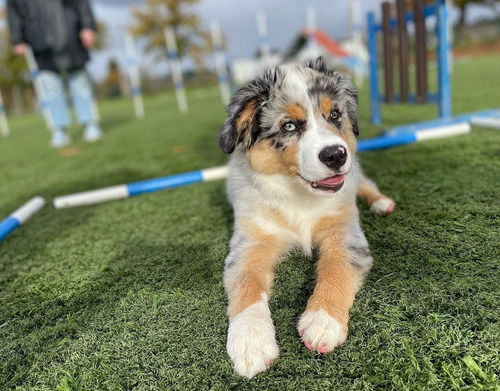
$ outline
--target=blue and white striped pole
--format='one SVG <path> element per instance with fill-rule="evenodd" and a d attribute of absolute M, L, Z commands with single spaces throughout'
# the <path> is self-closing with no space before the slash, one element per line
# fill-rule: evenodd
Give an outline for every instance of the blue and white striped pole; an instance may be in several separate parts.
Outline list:
<path fill-rule="evenodd" d="M 266 16 L 265 12 L 261 11 L 256 14 L 257 28 L 258 35 L 259 39 L 260 57 L 260 68 L 261 73 L 262 73 L 271 67 L 270 60 L 271 51 L 268 33 L 267 23 Z"/>
<path fill-rule="evenodd" d="M 312 6 L 308 6 L 306 10 L 306 20 L 308 44 L 308 48 L 310 52 L 310 57 L 316 57 L 321 54 L 316 40 L 316 32 L 317 28 L 316 19 L 316 9 Z"/>
<path fill-rule="evenodd" d="M 13 231 L 25 222 L 34 214 L 44 207 L 45 203 L 44 197 L 36 196 L 29 201 L 21 207 L 15 211 L 8 217 L 0 222 L 0 242 L 4 239 Z"/>
<path fill-rule="evenodd" d="M 470 133 L 471 129 L 470 123 L 466 122 L 455 124 L 453 124 L 432 129 L 426 129 L 409 133 L 399 134 L 388 136 L 383 136 L 369 139 L 361 140 L 357 144 L 357 151 L 360 152 L 369 151 L 407 144 L 416 143 L 429 140 L 456 136 Z"/>
<path fill-rule="evenodd" d="M 165 38 L 169 63 L 174 85 L 179 111 L 182 113 L 187 113 L 188 109 L 187 100 L 184 85 L 182 71 L 180 62 L 178 54 L 177 46 L 174 29 L 171 27 L 167 27 L 164 31 Z"/>
<path fill-rule="evenodd" d="M 143 118 L 145 113 L 144 112 L 144 107 L 142 94 L 138 60 L 136 55 L 133 38 L 130 33 L 126 32 L 124 36 L 125 49 L 127 60 L 127 67 L 130 86 L 134 107 L 136 118 Z"/>
<path fill-rule="evenodd" d="M 212 21 L 210 24 L 211 36 L 214 49 L 214 54 L 215 68 L 217 73 L 221 98 L 223 105 L 225 106 L 229 104 L 231 93 L 229 82 L 229 78 L 227 70 L 226 63 L 225 55 L 223 50 L 221 33 L 219 24 L 215 21 Z"/>
<path fill-rule="evenodd" d="M 47 127 L 50 130 L 52 130 L 54 125 L 48 105 L 40 78 L 40 73 L 34 56 L 31 47 L 28 46 L 25 52 L 25 57 L 28 67 L 38 101 L 39 107 L 41 111 Z"/>
<path fill-rule="evenodd" d="M 355 82 L 357 87 L 362 87 L 364 79 L 364 66 L 362 61 L 362 57 L 361 51 L 367 51 L 363 41 L 363 36 L 362 13 L 361 5 L 360 0 L 350 0 L 351 10 L 351 19 L 352 39 L 353 49 L 352 53 L 357 61 L 354 66 L 354 74 Z"/>
<path fill-rule="evenodd" d="M 1 92 L 0 90 L 0 134 L 4 137 L 8 137 L 10 134 L 10 129 L 8 123 L 4 104 Z"/>
<path fill-rule="evenodd" d="M 457 115 L 449 118 L 442 118 L 394 127 L 383 132 L 383 136 L 392 136 L 413 133 L 419 131 L 426 131 L 433 130 L 447 126 L 459 124 L 466 122 L 470 122 L 473 118 L 496 118 L 500 117 L 500 109 L 491 109 Z"/>
<path fill-rule="evenodd" d="M 54 206 L 56 209 L 95 204 L 112 200 L 120 199 L 157 191 L 169 188 L 173 188 L 195 183 L 223 179 L 227 177 L 227 166 L 213 168 L 190 172 L 158 178 L 125 184 L 69 195 L 54 198 Z"/>

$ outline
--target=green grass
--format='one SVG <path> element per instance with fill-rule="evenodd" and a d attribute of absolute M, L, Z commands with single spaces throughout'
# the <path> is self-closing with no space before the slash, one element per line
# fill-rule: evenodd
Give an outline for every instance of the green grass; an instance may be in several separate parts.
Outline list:
<path fill-rule="evenodd" d="M 62 210 L 47 207 L 0 244 L 0 389 L 39 390 L 187 390 L 191 389 L 376 390 L 499 390 L 500 346 L 500 203 L 500 132 L 476 128 L 470 135 L 362 154 L 365 171 L 398 203 L 395 213 L 385 220 L 374 216 L 360 203 L 362 222 L 376 262 L 351 311 L 350 336 L 343 347 L 324 357 L 308 351 L 299 340 L 295 326 L 314 285 L 314 263 L 298 253 L 278 267 L 274 294 L 270 303 L 281 355 L 269 370 L 250 381 L 235 375 L 225 349 L 227 323 L 222 273 L 232 227 L 232 213 L 221 182 L 204 183 L 94 206 Z M 217 133 L 225 115 L 215 89 L 191 92 L 189 116 L 178 115 L 172 95 L 154 96 L 146 99 L 147 118 L 136 122 L 129 101 L 104 102 L 101 108 L 106 137 L 97 144 L 82 143 L 79 128 L 71 129 L 80 154 L 64 157 L 47 147 L 48 136 L 39 117 L 31 116 L 11 119 L 12 138 L 0 140 L 0 216 L 4 217 L 37 193 L 51 200 L 54 196 L 223 164 L 227 159 L 216 147 Z M 455 113 L 499 106 L 498 57 L 486 57 L 455 65 L 453 100 Z M 434 106 L 395 106 L 382 109 L 386 126 L 435 117 Z M 360 92 L 361 137 L 375 136 L 379 129 L 369 126 L 367 90 Z M 181 154 L 176 146 L 187 146 Z"/>

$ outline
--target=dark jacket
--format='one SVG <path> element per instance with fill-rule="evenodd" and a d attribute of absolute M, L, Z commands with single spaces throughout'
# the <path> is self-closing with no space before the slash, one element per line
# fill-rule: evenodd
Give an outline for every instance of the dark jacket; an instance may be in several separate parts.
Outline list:
<path fill-rule="evenodd" d="M 95 21 L 88 0 L 7 0 L 7 9 L 8 23 L 12 41 L 14 45 L 22 43 L 30 44 L 39 67 L 42 70 L 52 70 L 56 71 L 81 69 L 89 59 L 89 53 L 82 45 L 79 34 L 82 29 L 95 29 Z"/>

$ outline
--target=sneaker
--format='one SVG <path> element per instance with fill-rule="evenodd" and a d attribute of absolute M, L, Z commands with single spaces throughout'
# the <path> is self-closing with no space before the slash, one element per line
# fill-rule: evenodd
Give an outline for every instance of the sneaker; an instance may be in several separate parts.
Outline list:
<path fill-rule="evenodd" d="M 103 134 L 101 130 L 98 125 L 93 124 L 91 125 L 87 125 L 84 130 L 83 139 L 88 142 L 95 142 L 99 140 L 103 137 Z"/>
<path fill-rule="evenodd" d="M 50 146 L 54 148 L 62 148 L 70 144 L 72 140 L 71 140 L 70 136 L 68 136 L 64 130 L 56 130 L 52 132 L 52 136 L 50 142 Z"/>

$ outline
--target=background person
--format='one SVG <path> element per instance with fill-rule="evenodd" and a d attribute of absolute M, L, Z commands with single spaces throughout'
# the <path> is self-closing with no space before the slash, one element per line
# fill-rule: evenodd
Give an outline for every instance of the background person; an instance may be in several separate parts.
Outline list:
<path fill-rule="evenodd" d="M 85 69 L 86 62 L 90 59 L 88 50 L 95 42 L 95 20 L 88 0 L 7 0 L 8 23 L 15 54 L 24 55 L 29 45 L 32 49 L 40 71 L 40 79 L 53 124 L 51 146 L 62 147 L 72 142 L 65 130 L 72 122 L 66 98 L 64 78 L 66 79 L 77 118 L 79 123 L 85 125 L 83 137 L 88 142 L 98 141 L 103 135 L 98 125 L 98 115 L 95 109 L 93 92 L 89 77 Z"/>

